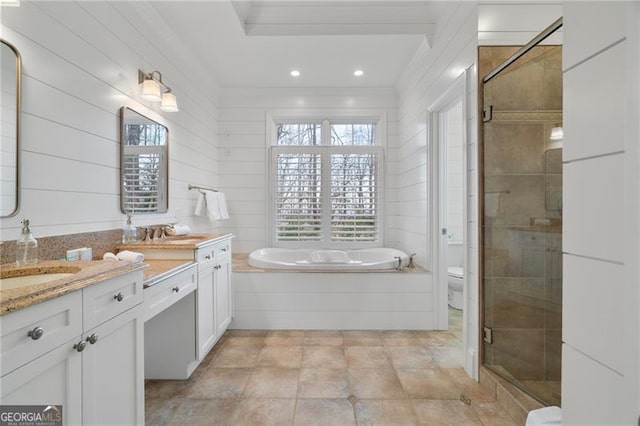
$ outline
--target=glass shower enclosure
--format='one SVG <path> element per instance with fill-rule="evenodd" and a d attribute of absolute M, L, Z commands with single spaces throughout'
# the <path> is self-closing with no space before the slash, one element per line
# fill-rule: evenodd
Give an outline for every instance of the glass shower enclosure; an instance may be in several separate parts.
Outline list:
<path fill-rule="evenodd" d="M 515 384 L 543 403 L 560 405 L 562 298 L 562 48 L 558 45 L 534 45 L 506 66 L 503 61 L 519 50 L 518 46 L 480 47 L 479 52 L 480 72 L 487 71 L 481 85 L 483 124 L 481 128 L 483 165 L 482 280 L 484 337 L 483 365 Z M 495 73 L 490 70 L 498 64 L 502 64 Z"/>

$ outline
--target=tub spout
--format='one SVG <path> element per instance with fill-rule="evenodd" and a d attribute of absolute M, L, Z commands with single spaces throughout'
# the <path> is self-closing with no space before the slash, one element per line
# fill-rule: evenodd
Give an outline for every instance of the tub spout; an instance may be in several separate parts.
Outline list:
<path fill-rule="evenodd" d="M 414 253 L 409 256 L 409 262 L 407 266 L 407 268 L 415 268 L 415 264 L 413 259 L 416 254 L 417 253 Z"/>

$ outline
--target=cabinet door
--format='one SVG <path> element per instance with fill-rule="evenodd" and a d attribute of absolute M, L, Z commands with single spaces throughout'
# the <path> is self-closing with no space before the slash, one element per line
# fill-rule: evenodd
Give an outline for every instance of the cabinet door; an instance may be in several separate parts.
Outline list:
<path fill-rule="evenodd" d="M 70 341 L 6 375 L 0 379 L 0 386 L 1 390 L 0 405 L 62 405 L 62 415 L 63 423 L 69 425 L 82 424 L 81 388 L 82 384 L 81 375 L 81 367 L 82 363 L 81 354 L 72 348 L 75 341 Z"/>
<path fill-rule="evenodd" d="M 219 265 L 216 264 L 214 286 L 215 284 L 215 295 L 214 300 L 215 304 L 216 334 L 218 338 L 222 336 L 230 324 L 232 317 L 232 294 L 230 274 L 231 269 L 228 255 L 224 255 L 219 257 Z"/>
<path fill-rule="evenodd" d="M 215 270 L 213 266 L 200 269 L 198 273 L 197 306 L 197 314 L 198 360 L 201 362 L 213 346 L 216 340 L 215 318 L 214 309 L 214 276 Z"/>
<path fill-rule="evenodd" d="M 83 424 L 91 425 L 106 424 L 113 425 L 117 424 L 122 425 L 144 424 L 144 364 L 143 313 L 141 304 L 83 334 L 87 345 L 83 352 L 82 378 L 83 390 Z M 91 344 L 93 335 L 98 340 Z"/>

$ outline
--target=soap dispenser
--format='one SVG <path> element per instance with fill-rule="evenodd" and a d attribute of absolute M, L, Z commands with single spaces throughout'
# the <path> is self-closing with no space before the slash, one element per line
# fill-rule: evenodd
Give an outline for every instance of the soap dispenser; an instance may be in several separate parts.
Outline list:
<path fill-rule="evenodd" d="M 16 242 L 16 263 L 19 265 L 37 263 L 38 259 L 38 243 L 31 232 L 29 219 L 25 219 L 20 223 L 24 224 L 20 235 Z"/>
<path fill-rule="evenodd" d="M 137 229 L 132 223 L 131 219 L 131 215 L 127 215 L 127 220 L 126 224 L 123 229 L 122 240 L 123 243 L 133 243 L 138 241 L 137 234 Z"/>

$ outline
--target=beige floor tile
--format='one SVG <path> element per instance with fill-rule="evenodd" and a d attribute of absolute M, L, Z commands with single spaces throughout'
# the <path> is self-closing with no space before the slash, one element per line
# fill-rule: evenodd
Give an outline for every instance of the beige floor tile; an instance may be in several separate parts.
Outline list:
<path fill-rule="evenodd" d="M 265 339 L 264 337 L 246 336 L 231 336 L 226 339 L 224 343 L 225 347 L 238 346 L 238 347 L 255 346 L 261 347 L 265 345 L 264 341 Z"/>
<path fill-rule="evenodd" d="M 245 396 L 257 398 L 295 398 L 297 392 L 299 373 L 299 369 L 279 368 L 256 368 L 253 372 L 245 388 Z"/>
<path fill-rule="evenodd" d="M 467 397 L 472 400 L 472 404 L 479 402 L 488 402 L 495 401 L 495 393 L 493 393 L 485 386 L 484 386 L 470 378 L 462 367 L 456 368 L 444 368 L 443 371 L 448 374 L 457 389 Z"/>
<path fill-rule="evenodd" d="M 268 332 L 267 330 L 253 330 L 236 329 L 232 330 L 227 330 L 226 334 L 231 337 L 266 337 Z"/>
<path fill-rule="evenodd" d="M 424 347 L 418 346 L 399 346 L 395 347 L 387 347 L 386 351 L 390 358 L 392 363 L 395 368 L 415 369 L 432 368 L 437 367 L 432 352 Z"/>
<path fill-rule="evenodd" d="M 161 426 L 168 425 L 171 420 L 174 416 L 179 406 L 183 401 L 182 397 L 170 399 L 162 398 L 150 398 L 145 395 L 145 425 Z"/>
<path fill-rule="evenodd" d="M 171 399 L 177 397 L 181 397 L 185 395 L 193 384 L 192 380 L 145 380 L 145 397 L 151 399 Z"/>
<path fill-rule="evenodd" d="M 297 399 L 294 424 L 302 426 L 327 425 L 356 425 L 355 418 L 354 409 L 351 403 L 345 399 Z"/>
<path fill-rule="evenodd" d="M 232 399 L 191 400 L 187 398 L 178 408 L 175 413 L 169 424 L 178 426 L 187 425 L 222 425 L 227 424 L 226 419 L 232 418 L 236 410 L 239 406 L 242 400 Z"/>
<path fill-rule="evenodd" d="M 314 331 L 305 331 L 304 338 L 304 345 L 336 346 L 342 346 L 343 342 L 343 338 L 342 331 L 325 331 L 318 330 Z"/>
<path fill-rule="evenodd" d="M 382 336 L 383 345 L 388 347 L 393 346 L 421 346 L 425 345 L 425 340 L 421 338 L 414 336 Z"/>
<path fill-rule="evenodd" d="M 353 395 L 359 399 L 396 399 L 405 397 L 405 393 L 394 369 L 363 369 L 357 368 L 355 369 L 348 369 L 348 375 Z"/>
<path fill-rule="evenodd" d="M 347 366 L 343 347 L 325 346 L 304 346 L 302 353 L 302 367 L 307 368 L 346 368 Z"/>
<path fill-rule="evenodd" d="M 248 425 L 291 425 L 293 421 L 295 406 L 295 399 L 261 399 L 249 398 L 241 401 L 233 414 L 225 424 Z"/>
<path fill-rule="evenodd" d="M 419 423 L 427 425 L 452 425 L 461 426 L 482 425 L 482 424 L 472 409 L 461 401 L 457 400 L 414 400 L 412 403 Z"/>
<path fill-rule="evenodd" d="M 392 365 L 387 355 L 384 347 L 368 346 L 351 346 L 345 348 L 345 355 L 348 368 L 391 368 Z"/>
<path fill-rule="evenodd" d="M 258 367 L 265 367 L 295 368 L 299 368 L 301 364 L 302 354 L 302 346 L 266 346 L 261 349 L 258 359 Z"/>
<path fill-rule="evenodd" d="M 497 402 L 481 402 L 477 404 L 472 403 L 472 407 L 478 417 L 485 426 L 522 426 L 513 419 L 501 408 Z"/>
<path fill-rule="evenodd" d="M 246 385 L 251 374 L 252 369 L 214 368 L 210 368 L 203 374 L 191 388 L 187 394 L 187 398 L 200 399 L 227 398 L 237 398 L 242 397 Z"/>
<path fill-rule="evenodd" d="M 303 345 L 304 341 L 304 332 L 299 330 L 281 330 L 277 331 L 269 331 L 265 339 L 265 345 L 284 346 L 299 346 Z"/>
<path fill-rule="evenodd" d="M 409 397 L 418 398 L 441 399 L 459 399 L 461 391 L 457 390 L 454 384 L 446 373 L 438 368 L 433 369 L 400 369 L 396 370 L 403 388 Z"/>
<path fill-rule="evenodd" d="M 348 373 L 346 369 L 302 368 L 300 371 L 299 385 L 297 394 L 298 398 L 347 398 L 351 393 L 351 389 L 349 385 Z"/>
<path fill-rule="evenodd" d="M 417 420 L 409 400 L 369 400 L 367 401 L 358 401 L 355 405 L 356 416 L 358 424 L 365 425 L 413 425 L 417 424 Z"/>
<path fill-rule="evenodd" d="M 343 342 L 344 346 L 382 346 L 381 332 L 377 331 L 357 330 L 351 330 L 347 331 L 343 331 Z"/>
<path fill-rule="evenodd" d="M 210 364 L 214 368 L 251 368 L 257 365 L 258 357 L 261 347 L 249 346 L 244 347 L 224 346 Z"/>
<path fill-rule="evenodd" d="M 463 355 L 463 351 L 462 347 L 440 347 L 432 349 L 432 352 L 435 360 L 439 367 L 444 368 L 451 368 L 462 367 L 464 360 Z"/>

